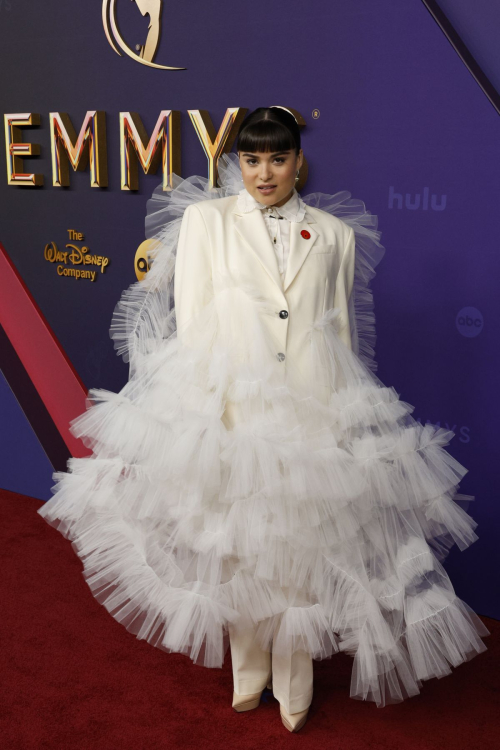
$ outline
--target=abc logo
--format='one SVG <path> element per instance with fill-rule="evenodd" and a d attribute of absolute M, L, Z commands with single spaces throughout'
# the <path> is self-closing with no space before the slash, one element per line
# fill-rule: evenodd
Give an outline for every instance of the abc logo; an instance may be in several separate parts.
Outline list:
<path fill-rule="evenodd" d="M 142 242 L 137 249 L 134 260 L 134 267 L 136 276 L 139 281 L 143 280 L 150 269 L 152 260 L 154 257 L 154 252 L 157 246 L 159 247 L 160 243 L 157 239 L 151 238 Z"/>
<path fill-rule="evenodd" d="M 463 307 L 458 313 L 456 317 L 456 325 L 457 329 L 463 336 L 471 338 L 477 336 L 483 330 L 483 317 L 480 311 L 474 307 Z"/>

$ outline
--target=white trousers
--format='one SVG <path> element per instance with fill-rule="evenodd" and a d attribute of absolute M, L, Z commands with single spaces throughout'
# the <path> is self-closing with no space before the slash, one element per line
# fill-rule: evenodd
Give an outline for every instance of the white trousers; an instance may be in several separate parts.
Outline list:
<path fill-rule="evenodd" d="M 298 649 L 289 657 L 280 656 L 272 652 L 262 650 L 254 639 L 254 628 L 250 627 L 244 630 L 237 629 L 229 623 L 228 627 L 230 643 L 234 688 L 234 692 L 239 695 L 256 693 L 264 689 L 272 676 L 274 696 L 289 714 L 305 710 L 311 704 L 313 693 L 313 662 L 309 653 Z"/>

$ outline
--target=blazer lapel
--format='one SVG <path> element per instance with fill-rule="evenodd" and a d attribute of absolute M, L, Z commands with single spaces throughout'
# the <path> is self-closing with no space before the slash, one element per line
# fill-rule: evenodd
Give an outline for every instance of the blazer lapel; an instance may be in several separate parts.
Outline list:
<path fill-rule="evenodd" d="M 278 285 L 279 289 L 283 292 L 283 288 L 276 254 L 260 209 L 256 209 L 246 213 L 238 213 L 235 208 L 235 227 L 248 248 L 257 256 L 274 283 Z"/>
<path fill-rule="evenodd" d="M 239 213 L 236 201 L 232 211 L 235 217 L 235 227 L 247 247 L 257 256 L 269 275 L 281 292 L 285 291 L 291 284 L 301 267 L 319 235 L 315 227 L 315 222 L 306 209 L 306 213 L 302 222 L 290 222 L 290 251 L 284 280 L 282 282 L 275 250 L 267 229 L 261 210 L 257 209 L 244 213 Z M 311 236 L 305 239 L 300 232 L 306 228 Z"/>
<path fill-rule="evenodd" d="M 290 222 L 290 251 L 286 269 L 283 287 L 284 292 L 290 286 L 305 260 L 308 254 L 314 245 L 319 235 L 318 231 L 314 227 L 315 223 L 312 218 L 308 213 L 306 208 L 306 213 L 302 222 Z M 305 238 L 300 233 L 306 228 L 310 236 L 309 238 Z"/>

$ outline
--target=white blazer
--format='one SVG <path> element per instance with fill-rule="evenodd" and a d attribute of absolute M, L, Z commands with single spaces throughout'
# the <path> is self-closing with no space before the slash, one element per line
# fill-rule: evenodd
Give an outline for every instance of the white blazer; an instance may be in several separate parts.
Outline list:
<path fill-rule="evenodd" d="M 249 358 L 252 350 L 245 338 L 255 339 L 257 333 L 247 327 L 252 308 L 256 312 L 265 340 L 269 343 L 266 350 L 280 365 L 284 383 L 286 371 L 295 370 L 305 378 L 314 374 L 309 367 L 310 337 L 311 328 L 331 308 L 338 308 L 340 312 L 336 329 L 345 345 L 351 348 L 348 312 L 348 300 L 353 284 L 355 260 L 355 237 L 353 229 L 342 220 L 320 209 L 308 206 L 302 222 L 290 222 L 290 250 L 284 282 L 280 275 L 276 255 L 260 209 L 244 213 L 237 210 L 237 195 L 228 197 L 201 201 L 187 206 L 182 220 L 177 249 L 174 282 L 174 299 L 178 339 L 189 345 L 195 345 L 188 325 L 198 317 L 202 320 L 208 305 L 213 297 L 227 300 L 227 305 L 218 305 L 218 314 L 225 319 L 224 326 L 234 345 L 246 350 Z"/>

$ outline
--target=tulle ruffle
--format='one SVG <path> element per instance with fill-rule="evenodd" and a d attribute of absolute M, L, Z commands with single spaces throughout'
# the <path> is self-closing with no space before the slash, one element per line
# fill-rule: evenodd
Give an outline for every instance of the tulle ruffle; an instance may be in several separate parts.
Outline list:
<path fill-rule="evenodd" d="M 185 210 L 192 203 L 237 194 L 242 185 L 237 159 L 231 153 L 221 159 L 221 186 L 212 190 L 204 177 L 175 178 L 174 189 L 165 195 L 159 185 L 149 202 L 145 234 L 156 241 L 146 278 L 126 289 L 114 312 L 110 333 L 118 353 L 130 364 L 130 379 L 119 394 L 97 388 L 89 391 L 86 411 L 71 422 L 71 432 L 93 450 L 91 457 L 69 460 L 67 472 L 55 472 L 54 497 L 38 512 L 70 540 L 84 564 L 84 575 L 94 595 L 121 624 L 156 647 L 185 654 L 206 667 L 221 667 L 228 644 L 226 627 L 254 624 L 260 646 L 284 655 L 301 648 L 320 660 L 342 650 L 354 657 L 350 696 L 384 705 L 417 694 L 423 680 L 448 674 L 451 668 L 487 649 L 480 637 L 490 633 L 476 614 L 456 594 L 442 563 L 454 543 L 463 550 L 476 540 L 476 523 L 462 507 L 474 499 L 456 492 L 467 470 L 445 450 L 454 432 L 417 422 L 394 388 L 385 386 L 374 374 L 374 311 L 369 283 L 384 252 L 374 218 L 347 193 L 308 195 L 303 200 L 348 222 L 356 234 L 356 272 L 350 311 L 352 352 L 337 334 L 337 309 L 330 309 L 310 327 L 308 378 L 293 370 L 284 383 L 270 342 L 259 323 L 258 304 L 231 286 L 214 296 L 191 321 L 199 346 L 184 347 L 176 336 L 173 284 L 178 233 Z"/>

